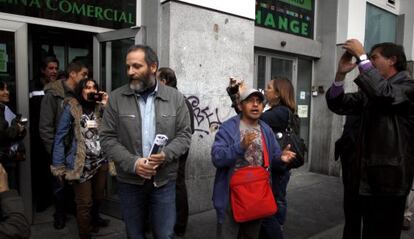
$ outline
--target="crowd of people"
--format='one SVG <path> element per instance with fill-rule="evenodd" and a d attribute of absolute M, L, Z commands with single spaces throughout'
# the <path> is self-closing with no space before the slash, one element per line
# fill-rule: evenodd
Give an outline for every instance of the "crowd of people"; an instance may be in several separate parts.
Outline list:
<path fill-rule="evenodd" d="M 76 216 L 79 238 L 85 239 L 111 223 L 108 219 L 103 219 L 99 214 L 110 164 L 114 163 L 119 197 L 128 238 L 144 239 L 146 231 L 151 230 L 155 239 L 172 238 L 185 235 L 188 221 L 188 201 L 185 180 L 185 171 L 194 125 L 192 106 L 177 89 L 177 79 L 173 70 L 167 67 L 159 68 L 158 56 L 149 46 L 135 45 L 129 48 L 126 55 L 126 69 L 129 82 L 109 94 L 101 90 L 96 81 L 88 77 L 89 70 L 81 61 L 68 64 L 64 77 L 58 77 L 59 61 L 53 57 L 45 58 L 42 68 L 43 77 L 40 85 L 33 87 L 30 94 L 32 151 L 32 160 L 36 159 L 36 174 L 34 197 L 38 199 L 37 209 L 47 208 L 47 195 L 53 195 L 55 230 L 65 228 L 66 213 L 72 209 Z M 392 43 L 376 44 L 367 55 L 359 40 L 349 39 L 343 46 L 345 51 L 340 60 L 334 81 L 326 96 L 328 107 L 335 113 L 347 116 L 342 137 L 336 143 L 335 158 L 341 158 L 343 172 L 345 225 L 343 239 L 399 238 L 401 231 L 411 219 L 413 196 L 407 197 L 412 187 L 414 172 L 414 149 L 407 144 L 414 141 L 414 82 L 406 74 L 406 59 L 402 47 Z M 213 205 L 217 212 L 217 238 L 283 239 L 287 212 L 286 194 L 291 169 L 300 166 L 295 159 L 299 155 L 291 145 L 280 142 L 281 134 L 291 127 L 299 136 L 299 123 L 294 116 L 297 110 L 293 85 L 287 77 L 277 76 L 269 80 L 263 93 L 238 80 L 231 79 L 227 91 L 237 115 L 225 121 L 217 131 L 211 151 L 212 163 L 216 169 L 213 193 Z M 7 83 L 0 81 L 0 234 L 8 238 L 29 238 L 30 226 L 24 215 L 21 199 L 18 195 L 17 166 L 24 152 L 22 141 L 26 134 L 25 119 L 8 108 L 9 96 Z M 270 207 L 266 215 L 247 215 L 247 219 L 241 220 L 237 215 L 250 213 L 235 206 L 233 180 L 236 174 L 247 169 L 264 169 L 264 187 L 253 190 L 269 190 L 273 202 L 260 205 L 264 209 Z M 345 94 L 343 85 L 347 74 L 357 67 L 360 73 L 355 81 L 360 91 Z M 152 145 L 158 136 L 169 140 L 165 145 Z M 241 191 L 236 195 L 243 198 L 249 192 Z M 258 203 L 256 196 L 248 200 Z"/>

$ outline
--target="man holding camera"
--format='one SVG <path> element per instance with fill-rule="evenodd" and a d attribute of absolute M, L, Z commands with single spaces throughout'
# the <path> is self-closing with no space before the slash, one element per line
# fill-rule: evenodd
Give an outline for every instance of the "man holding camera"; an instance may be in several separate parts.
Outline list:
<path fill-rule="evenodd" d="M 59 122 L 64 106 L 63 102 L 65 97 L 74 96 L 73 92 L 75 88 L 80 81 L 88 76 L 88 70 L 84 64 L 80 62 L 73 62 L 68 65 L 67 70 L 68 78 L 65 80 L 59 80 L 48 83 L 44 88 L 45 94 L 42 100 L 41 104 L 39 126 L 39 133 L 45 147 L 49 156 L 49 161 L 51 165 L 52 146 L 54 141 L 57 126 Z M 53 186 L 55 206 L 54 223 L 54 227 L 57 229 L 64 229 L 66 220 L 65 205 L 65 191 L 60 182 L 57 178 L 53 178 Z"/>
<path fill-rule="evenodd" d="M 406 147 L 410 142 L 414 142 L 414 81 L 409 78 L 406 69 L 406 57 L 402 46 L 391 43 L 381 43 L 373 46 L 368 58 L 361 43 L 354 38 L 346 41 L 343 47 L 346 51 L 340 59 L 334 83 L 326 95 L 328 106 L 333 112 L 343 115 L 361 115 L 361 122 L 356 147 L 357 160 L 359 164 L 354 173 L 359 180 L 358 190 L 362 209 L 363 230 L 362 238 L 376 239 L 380 238 L 395 239 L 399 238 L 402 224 L 406 197 L 411 187 L 414 170 L 413 166 L 414 154 L 414 147 Z M 344 93 L 343 85 L 346 74 L 353 70 L 358 65 L 360 73 L 354 81 L 359 87 L 361 91 L 354 93 Z M 354 64 L 352 60 L 354 56 L 357 60 Z"/>
<path fill-rule="evenodd" d="M 175 193 L 178 162 L 179 157 L 188 150 L 191 140 L 190 116 L 183 95 L 175 89 L 159 83 L 155 76 L 158 66 L 158 57 L 150 47 L 143 45 L 134 45 L 128 49 L 126 59 L 127 74 L 130 82 L 112 92 L 103 116 L 102 129 L 100 133 L 102 146 L 109 157 L 115 162 L 117 173 L 118 187 L 124 219 L 128 235 L 130 239 L 145 238 L 144 225 L 146 211 L 150 212 L 151 224 L 155 238 L 165 239 L 174 237 L 174 226 L 176 218 L 175 201 Z M 168 136 L 168 142 L 160 153 L 151 154 L 150 149 L 157 133 Z"/>

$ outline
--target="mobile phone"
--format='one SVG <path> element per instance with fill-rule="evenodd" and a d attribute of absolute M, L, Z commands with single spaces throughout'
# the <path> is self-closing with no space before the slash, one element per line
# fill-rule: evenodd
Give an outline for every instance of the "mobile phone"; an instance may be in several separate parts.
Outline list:
<path fill-rule="evenodd" d="M 25 125 L 27 124 L 28 120 L 27 118 L 21 118 L 19 122 L 20 124 Z"/>
<path fill-rule="evenodd" d="M 95 92 L 97 93 L 93 92 L 91 94 L 90 92 L 87 96 L 88 100 L 91 101 L 99 102 L 102 101 L 103 95 L 103 93 Z"/>

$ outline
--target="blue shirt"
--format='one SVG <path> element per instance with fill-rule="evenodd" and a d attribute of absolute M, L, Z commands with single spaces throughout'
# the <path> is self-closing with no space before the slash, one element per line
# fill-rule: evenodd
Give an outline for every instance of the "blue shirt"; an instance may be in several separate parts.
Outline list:
<path fill-rule="evenodd" d="M 145 158 L 149 156 L 150 150 L 156 134 L 156 125 L 155 118 L 156 120 L 155 111 L 155 96 L 158 89 L 158 83 L 156 83 L 155 89 L 147 95 L 143 97 L 143 96 L 137 93 L 137 101 L 139 105 L 141 118 L 142 146 L 142 150 L 143 154 L 142 157 Z"/>

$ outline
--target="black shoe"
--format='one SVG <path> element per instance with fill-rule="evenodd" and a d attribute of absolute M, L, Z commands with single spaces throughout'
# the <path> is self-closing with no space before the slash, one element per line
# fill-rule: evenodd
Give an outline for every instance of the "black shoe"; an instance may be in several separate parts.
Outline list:
<path fill-rule="evenodd" d="M 179 237 L 184 237 L 185 233 L 185 229 L 184 227 L 176 226 L 175 225 L 174 230 L 175 234 Z"/>
<path fill-rule="evenodd" d="M 65 226 L 66 220 L 65 216 L 54 216 L 54 221 L 53 225 L 55 229 L 60 230 L 64 228 Z"/>
<path fill-rule="evenodd" d="M 92 234 L 95 234 L 99 233 L 99 227 L 97 226 L 92 226 L 91 231 Z"/>
<path fill-rule="evenodd" d="M 402 226 L 402 230 L 408 230 L 406 231 L 410 230 L 411 222 L 406 218 L 404 218 L 403 225 Z"/>
<path fill-rule="evenodd" d="M 110 220 L 108 219 L 104 219 L 100 217 L 99 217 L 93 221 L 92 224 L 93 227 L 108 227 L 108 226 L 110 222 Z"/>

